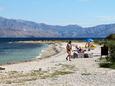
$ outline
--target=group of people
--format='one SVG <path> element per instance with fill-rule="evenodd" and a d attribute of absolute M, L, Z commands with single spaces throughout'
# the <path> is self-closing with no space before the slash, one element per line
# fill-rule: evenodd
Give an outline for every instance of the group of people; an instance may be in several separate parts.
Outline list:
<path fill-rule="evenodd" d="M 87 50 L 85 50 L 80 47 L 78 47 L 77 44 L 75 48 L 77 49 L 74 51 L 77 51 L 77 53 L 83 53 Z"/>
<path fill-rule="evenodd" d="M 72 46 L 71 41 L 69 41 L 66 46 L 67 55 L 66 60 L 67 60 L 71 61 L 72 55 L 73 54 L 71 54 L 73 50 L 72 51 Z M 75 48 L 74 52 L 75 51 L 78 53 L 83 53 L 87 50 L 81 48 L 80 46 L 79 48 L 76 44 Z M 85 47 L 90 47 L 90 43 L 86 43 Z M 90 49 L 91 48 L 88 48 L 88 52 Z"/>

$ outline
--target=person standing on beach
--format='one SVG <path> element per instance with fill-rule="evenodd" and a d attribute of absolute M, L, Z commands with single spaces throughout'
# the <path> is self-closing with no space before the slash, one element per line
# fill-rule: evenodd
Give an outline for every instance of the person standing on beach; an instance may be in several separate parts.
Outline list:
<path fill-rule="evenodd" d="M 71 41 L 69 41 L 66 47 L 67 54 L 68 54 L 66 58 L 66 60 L 72 61 L 71 60 L 72 54 L 71 56 L 72 48 Z"/>

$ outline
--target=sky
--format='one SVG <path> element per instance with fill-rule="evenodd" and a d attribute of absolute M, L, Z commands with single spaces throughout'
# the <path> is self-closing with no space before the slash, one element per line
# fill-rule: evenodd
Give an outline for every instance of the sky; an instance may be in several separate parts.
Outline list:
<path fill-rule="evenodd" d="M 83 27 L 95 26 L 101 24 L 106 24 L 115 23 L 115 0 L 0 0 L 0 17 L 3 17 L 13 19 L 20 19 L 32 21 L 39 23 L 44 23 L 52 25 L 64 25 L 75 24 L 79 25 Z"/>

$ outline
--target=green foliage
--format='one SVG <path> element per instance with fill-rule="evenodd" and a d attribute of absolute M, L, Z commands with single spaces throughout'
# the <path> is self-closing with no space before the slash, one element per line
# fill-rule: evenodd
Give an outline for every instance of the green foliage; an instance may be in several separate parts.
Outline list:
<path fill-rule="evenodd" d="M 111 40 L 115 40 L 115 34 L 112 34 L 108 36 L 107 39 Z"/>
<path fill-rule="evenodd" d="M 108 46 L 110 55 L 108 55 L 110 56 L 103 59 L 100 59 L 100 64 L 99 62 L 100 67 L 109 68 L 115 69 L 115 40 L 107 40 L 103 43 L 107 46 Z"/>
<path fill-rule="evenodd" d="M 106 41 L 106 43 L 105 43 L 109 48 L 110 56 L 110 60 L 113 62 L 115 62 L 115 41 Z"/>
<path fill-rule="evenodd" d="M 111 63 L 107 62 L 103 63 L 100 63 L 100 65 L 99 63 L 100 67 L 106 68 L 110 68 L 115 69 L 115 62 Z"/>
<path fill-rule="evenodd" d="M 106 63 L 102 63 L 98 64 L 101 66 L 99 67 L 110 68 L 111 64 L 112 63 L 110 63 L 104 62 Z"/>
<path fill-rule="evenodd" d="M 101 45 L 104 44 L 105 41 L 103 40 L 94 40 L 94 43 Z"/>

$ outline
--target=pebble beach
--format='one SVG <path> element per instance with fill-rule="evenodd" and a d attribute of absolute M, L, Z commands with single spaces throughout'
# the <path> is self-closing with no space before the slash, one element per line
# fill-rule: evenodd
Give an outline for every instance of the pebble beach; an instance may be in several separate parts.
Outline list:
<path fill-rule="evenodd" d="M 95 55 L 91 58 L 76 58 L 71 60 L 73 61 L 68 61 L 65 59 L 67 55 L 65 47 L 66 45 L 65 41 L 60 43 L 56 43 L 50 46 L 43 52 L 42 51 L 41 59 L 37 59 L 32 61 L 27 62 L 23 62 L 19 63 L 2 65 L 0 67 L 5 68 L 5 70 L 0 70 L 0 86 L 115 86 L 115 71 L 114 69 L 102 68 L 99 67 L 98 60 L 100 57 L 100 46 L 98 45 L 95 46 L 97 47 L 93 50 L 90 51 Z M 76 45 L 83 46 L 86 44 L 83 42 L 74 42 L 73 45 L 78 44 Z"/>

